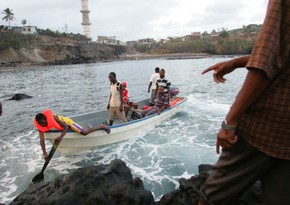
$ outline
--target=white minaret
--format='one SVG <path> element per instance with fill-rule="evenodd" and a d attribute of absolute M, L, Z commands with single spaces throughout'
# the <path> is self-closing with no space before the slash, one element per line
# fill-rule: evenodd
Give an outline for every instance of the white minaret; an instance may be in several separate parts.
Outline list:
<path fill-rule="evenodd" d="M 88 37 L 89 38 L 91 38 L 90 33 L 90 27 L 91 23 L 89 21 L 89 15 L 90 11 L 88 9 L 88 0 L 81 0 L 81 4 L 82 8 L 81 12 L 82 14 L 82 18 L 83 22 L 82 23 L 84 31 L 84 35 Z"/>

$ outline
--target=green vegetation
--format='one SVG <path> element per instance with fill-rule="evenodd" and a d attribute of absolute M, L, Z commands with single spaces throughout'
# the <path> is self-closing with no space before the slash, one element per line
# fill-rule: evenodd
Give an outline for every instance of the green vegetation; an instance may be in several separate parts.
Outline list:
<path fill-rule="evenodd" d="M 0 35 L 0 51 L 11 47 L 14 48 L 20 48 L 21 46 L 21 40 L 19 39 L 20 38 L 14 35 L 10 34 L 8 35 Z"/>
<path fill-rule="evenodd" d="M 165 43 L 154 43 L 146 45 L 137 45 L 136 50 L 143 53 L 154 54 L 159 54 L 182 53 L 205 53 L 221 55 L 240 54 L 249 54 L 254 46 L 260 29 L 262 25 L 250 25 L 246 26 L 243 26 L 243 28 L 228 31 L 227 29 L 223 29 L 217 33 L 214 29 L 210 34 L 206 31 L 202 33 L 199 38 L 195 38 L 193 39 L 181 37 L 172 39 L 168 39 Z"/>

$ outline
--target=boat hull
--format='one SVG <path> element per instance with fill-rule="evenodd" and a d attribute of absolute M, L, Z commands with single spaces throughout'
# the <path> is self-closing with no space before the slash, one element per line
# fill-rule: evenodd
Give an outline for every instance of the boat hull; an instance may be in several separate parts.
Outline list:
<path fill-rule="evenodd" d="M 118 142 L 126 140 L 130 138 L 153 128 L 164 120 L 168 118 L 181 110 L 187 98 L 182 98 L 182 100 L 177 103 L 169 109 L 164 110 L 160 115 L 156 114 L 143 118 L 131 121 L 127 123 L 119 124 L 111 126 L 111 133 L 109 134 L 102 130 L 93 132 L 85 136 L 79 134 L 69 130 L 62 140 L 58 147 L 58 151 L 62 153 L 69 153 L 76 152 L 89 149 L 95 147 L 101 146 Z M 101 111 L 99 112 L 91 113 L 73 117 L 72 117 L 78 124 L 77 118 L 81 116 L 83 120 L 86 115 L 90 119 L 94 119 L 94 114 L 96 119 L 108 112 L 106 111 Z M 52 143 L 54 142 L 55 138 L 59 136 L 61 132 L 58 131 L 45 132 L 45 137 Z"/>

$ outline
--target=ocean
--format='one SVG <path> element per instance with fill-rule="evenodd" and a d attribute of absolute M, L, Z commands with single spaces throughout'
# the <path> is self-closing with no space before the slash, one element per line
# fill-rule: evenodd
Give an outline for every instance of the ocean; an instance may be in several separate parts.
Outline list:
<path fill-rule="evenodd" d="M 0 119 L 0 203 L 8 204 L 29 186 L 33 177 L 40 172 L 44 162 L 37 132 L 34 128 L 33 121 L 34 116 L 48 107 L 55 113 L 66 116 L 106 109 L 109 96 L 109 80 L 107 75 L 111 72 L 116 72 L 118 81 L 127 81 L 131 101 L 136 101 L 149 97 L 147 90 L 150 77 L 157 66 L 166 70 L 166 76 L 172 84 L 180 89 L 179 96 L 187 96 L 189 100 L 185 103 L 184 110 L 167 119 L 152 129 L 125 141 L 92 149 L 79 153 L 63 156 L 56 152 L 45 172 L 45 180 L 50 181 L 59 175 L 67 173 L 73 169 L 91 165 L 108 164 L 112 160 L 117 158 L 122 159 L 131 170 L 134 177 L 140 177 L 146 189 L 151 191 L 157 201 L 163 195 L 179 187 L 178 178 L 188 178 L 198 173 L 198 164 L 214 164 L 218 156 L 215 152 L 215 139 L 221 123 L 241 86 L 246 74 L 246 69 L 239 69 L 227 76 L 226 84 L 217 84 L 213 81 L 212 73 L 201 75 L 201 71 L 216 63 L 231 59 L 232 57 L 212 57 L 200 59 L 180 59 L 176 60 L 158 59 L 127 61 L 121 61 L 91 64 L 77 65 L 21 67 L 11 68 L 0 68 L 0 100 L 3 106 L 3 113 Z M 23 93 L 33 97 L 19 101 L 7 100 L 17 93 Z M 47 150 L 52 146 L 47 141 Z"/>

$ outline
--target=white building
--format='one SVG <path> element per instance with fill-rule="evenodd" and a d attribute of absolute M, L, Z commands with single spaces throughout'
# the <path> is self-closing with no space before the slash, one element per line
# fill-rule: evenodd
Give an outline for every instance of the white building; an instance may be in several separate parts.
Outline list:
<path fill-rule="evenodd" d="M 32 34 L 37 34 L 37 28 L 34 26 L 22 26 L 22 29 L 21 34 L 27 35 Z"/>

